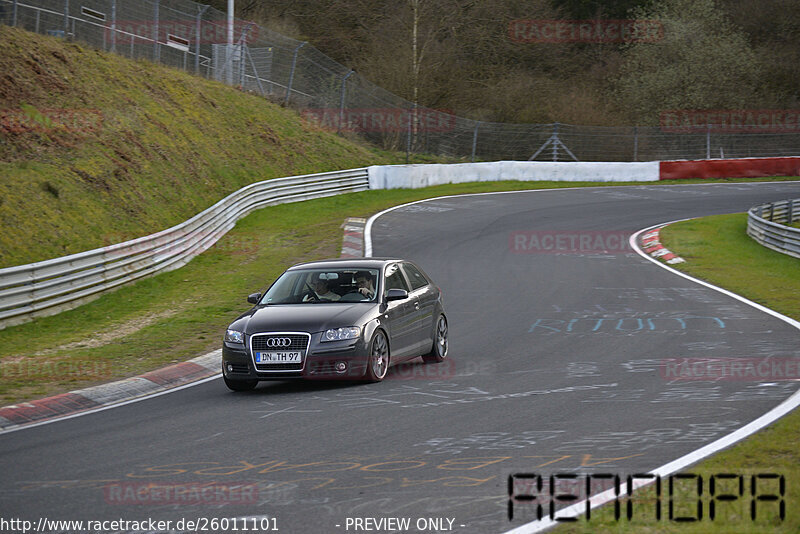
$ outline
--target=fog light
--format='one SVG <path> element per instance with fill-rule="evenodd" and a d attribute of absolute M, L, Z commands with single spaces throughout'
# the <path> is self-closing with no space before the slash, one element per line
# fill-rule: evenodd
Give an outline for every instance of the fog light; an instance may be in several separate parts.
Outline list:
<path fill-rule="evenodd" d="M 229 373 L 233 372 L 233 366 L 230 364 L 227 365 L 227 370 Z"/>
<path fill-rule="evenodd" d="M 335 365 L 335 369 L 338 373 L 342 373 L 346 371 L 348 365 L 344 362 L 337 362 Z"/>

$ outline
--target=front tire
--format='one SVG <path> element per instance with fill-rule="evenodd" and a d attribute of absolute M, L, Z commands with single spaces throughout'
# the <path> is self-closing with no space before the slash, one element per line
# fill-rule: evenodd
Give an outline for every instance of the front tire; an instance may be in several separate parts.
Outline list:
<path fill-rule="evenodd" d="M 388 342 L 386 336 L 382 330 L 377 330 L 373 337 L 369 347 L 369 356 L 367 364 L 366 379 L 371 382 L 379 382 L 383 380 L 389 368 L 389 361 L 390 355 Z"/>
<path fill-rule="evenodd" d="M 449 346 L 448 337 L 448 328 L 447 321 L 444 315 L 440 315 L 436 324 L 434 336 L 434 342 L 430 353 L 422 356 L 423 360 L 427 363 L 440 363 L 446 360 Z"/>

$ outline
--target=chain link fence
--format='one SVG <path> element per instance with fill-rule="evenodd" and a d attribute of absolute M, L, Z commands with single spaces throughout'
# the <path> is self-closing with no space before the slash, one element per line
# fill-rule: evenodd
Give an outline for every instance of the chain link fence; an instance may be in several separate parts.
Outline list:
<path fill-rule="evenodd" d="M 704 132 L 676 133 L 657 127 L 596 127 L 559 124 L 513 124 L 475 121 L 438 110 L 420 108 L 362 77 L 305 42 L 298 41 L 243 20 L 235 20 L 233 49 L 227 46 L 227 17 L 221 11 L 187 0 L 0 0 L 0 22 L 40 33 L 80 40 L 96 47 L 137 59 L 148 59 L 257 93 L 271 100 L 297 108 L 309 118 L 338 133 L 360 136 L 382 148 L 417 153 L 426 153 L 465 160 L 638 161 L 681 159 L 729 158 L 800 155 L 800 133 L 717 133 L 710 128 Z"/>

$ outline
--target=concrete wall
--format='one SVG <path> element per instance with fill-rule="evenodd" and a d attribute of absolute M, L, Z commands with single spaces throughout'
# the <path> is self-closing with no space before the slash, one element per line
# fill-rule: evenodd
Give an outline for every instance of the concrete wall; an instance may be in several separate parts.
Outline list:
<path fill-rule="evenodd" d="M 659 177 L 659 162 L 536 162 L 503 161 L 499 162 L 464 163 L 460 164 L 428 164 L 381 166 L 368 167 L 370 189 L 419 188 L 435 185 L 454 183 L 503 180 L 536 181 L 593 181 L 600 182 L 657 181 Z"/>

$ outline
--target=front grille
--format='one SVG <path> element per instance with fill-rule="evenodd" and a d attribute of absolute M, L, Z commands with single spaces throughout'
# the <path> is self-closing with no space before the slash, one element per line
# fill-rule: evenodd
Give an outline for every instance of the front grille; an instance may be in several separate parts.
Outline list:
<path fill-rule="evenodd" d="M 253 360 L 256 371 L 272 371 L 291 372 L 302 371 L 310 342 L 310 334 L 304 333 L 270 333 L 268 334 L 255 334 L 251 336 L 251 356 L 256 351 L 301 351 L 301 361 L 296 363 L 260 363 L 256 364 L 254 357 Z M 269 346 L 268 339 L 287 338 L 291 341 L 288 345 L 283 345 L 276 347 Z"/>
<path fill-rule="evenodd" d="M 303 366 L 302 362 L 300 363 L 276 363 L 258 364 L 257 369 L 261 371 L 290 371 L 301 370 Z"/>
<path fill-rule="evenodd" d="M 299 350 L 303 351 L 307 350 L 310 337 L 308 334 L 254 334 L 252 337 L 252 349 L 255 351 L 295 351 Z M 277 339 L 280 338 L 289 338 L 291 342 L 290 346 L 273 347 L 269 347 L 267 343 L 269 339 Z"/>

